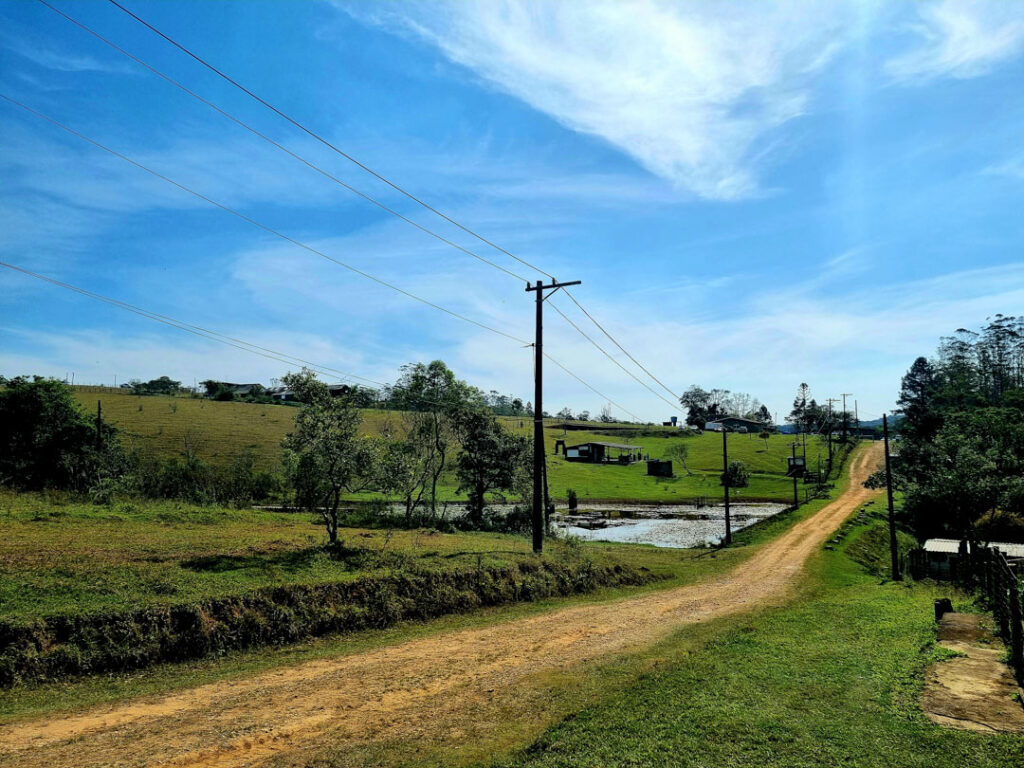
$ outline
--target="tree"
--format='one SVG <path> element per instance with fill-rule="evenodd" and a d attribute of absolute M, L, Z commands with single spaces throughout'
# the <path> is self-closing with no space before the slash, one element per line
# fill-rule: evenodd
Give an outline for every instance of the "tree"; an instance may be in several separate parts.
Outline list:
<path fill-rule="evenodd" d="M 708 411 L 711 403 L 709 392 L 696 385 L 692 385 L 680 396 L 680 402 L 687 410 L 686 424 L 702 430 L 708 420 Z"/>
<path fill-rule="evenodd" d="M 574 416 L 572 410 L 568 407 L 563 407 L 556 415 L 557 417 L 566 421 L 570 420 L 574 420 Z"/>
<path fill-rule="evenodd" d="M 773 428 L 774 424 L 771 412 L 766 405 L 762 404 L 758 412 L 756 419 L 762 422 L 766 429 Z"/>
<path fill-rule="evenodd" d="M 82 491 L 94 486 L 105 474 L 123 465 L 124 456 L 117 438 L 117 430 L 104 421 L 99 424 L 99 441 L 95 416 L 87 415 L 75 400 L 70 387 L 62 381 L 40 377 L 0 378 L 0 484 L 31 490 L 54 488 Z"/>
<path fill-rule="evenodd" d="M 679 441 L 670 446 L 666 452 L 668 458 L 679 463 L 686 472 L 687 476 L 694 474 L 688 469 L 687 462 L 689 452 L 689 448 L 686 442 Z"/>
<path fill-rule="evenodd" d="M 728 471 L 721 474 L 721 482 L 723 486 L 727 484 L 731 489 L 748 487 L 749 481 L 749 473 L 742 461 L 733 461 L 729 463 Z"/>
<path fill-rule="evenodd" d="M 811 401 L 809 386 L 805 383 L 801 383 L 798 388 L 796 396 L 795 396 L 792 409 L 786 420 L 796 426 L 799 432 L 807 431 L 805 428 L 807 424 L 807 409 Z"/>
<path fill-rule="evenodd" d="M 281 379 L 303 404 L 295 419 L 295 429 L 284 440 L 288 471 L 299 505 L 320 516 L 326 528 L 330 545 L 338 545 L 339 509 L 342 496 L 384 486 L 380 470 L 384 444 L 380 439 L 359 436 L 358 430 L 362 416 L 346 397 L 332 397 L 326 385 L 317 379 L 312 371 L 305 369 L 300 373 L 289 373 Z"/>
<path fill-rule="evenodd" d="M 610 404 L 605 404 L 602 408 L 598 419 L 603 423 L 613 423 L 617 421 L 616 417 L 612 414 Z"/>
<path fill-rule="evenodd" d="M 590 412 L 587 410 L 582 410 L 577 415 L 577 419 L 580 421 L 590 421 Z"/>
<path fill-rule="evenodd" d="M 459 480 L 459 491 L 468 491 L 469 501 L 468 505 L 470 522 L 478 527 L 482 526 L 486 494 L 495 491 L 511 491 L 524 472 L 528 472 L 532 455 L 530 439 L 505 431 L 490 412 L 477 408 L 463 411 L 457 420 L 457 429 L 461 450 L 456 460 L 456 474 Z"/>
<path fill-rule="evenodd" d="M 904 418 L 900 425 L 900 430 L 903 435 L 922 440 L 932 439 L 942 424 L 942 417 L 937 409 L 936 394 L 938 383 L 935 367 L 924 357 L 918 357 L 902 379 L 900 394 L 897 404 Z"/>
<path fill-rule="evenodd" d="M 771 436 L 771 432 L 767 429 L 763 429 L 759 434 L 759 438 L 763 440 L 765 445 L 765 450 L 769 449 L 768 448 L 768 443 Z"/>
<path fill-rule="evenodd" d="M 449 468 L 456 443 L 455 422 L 464 411 L 487 406 L 479 390 L 458 379 L 443 361 L 435 360 L 428 364 L 419 363 L 402 366 L 402 376 L 389 391 L 389 399 L 395 407 L 408 413 L 408 439 L 412 442 L 422 470 L 421 478 L 425 486 L 425 495 L 432 511 L 436 512 L 438 484 L 443 473 Z"/>

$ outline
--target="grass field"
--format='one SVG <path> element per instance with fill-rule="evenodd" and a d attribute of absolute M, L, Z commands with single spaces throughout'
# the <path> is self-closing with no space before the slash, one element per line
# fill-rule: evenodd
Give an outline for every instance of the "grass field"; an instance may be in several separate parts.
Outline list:
<path fill-rule="evenodd" d="M 712 433 L 682 437 L 676 429 L 657 427 L 644 430 L 642 436 L 624 437 L 619 432 L 602 432 L 600 424 L 591 431 L 562 432 L 550 425 L 546 432 L 550 494 L 558 501 L 564 501 L 567 489 L 574 489 L 582 500 L 629 500 L 672 503 L 704 498 L 721 499 L 721 435 Z M 124 431 L 127 442 L 167 456 L 180 455 L 188 441 L 202 457 L 214 463 L 225 463 L 244 449 L 253 449 L 262 468 L 274 468 L 281 458 L 281 441 L 291 428 L 296 410 L 287 406 L 212 401 L 181 396 L 136 396 L 110 389 L 79 387 L 74 392 L 84 407 L 95 410 L 97 400 L 102 402 L 104 416 Z M 792 437 L 774 434 L 766 444 L 754 435 L 733 434 L 728 436 L 730 460 L 743 460 L 751 474 L 750 486 L 732 493 L 738 499 L 789 501 L 792 497 L 792 482 L 784 476 Z M 653 458 L 662 458 L 674 441 L 686 441 L 689 447 L 688 471 L 676 465 L 676 478 L 648 477 L 644 463 L 627 466 L 602 466 L 566 462 L 562 456 L 554 456 L 555 441 L 564 438 L 569 445 L 591 441 L 626 443 L 642 447 Z M 385 411 L 369 410 L 363 412 L 363 428 L 366 434 L 378 434 L 386 423 L 399 424 L 402 415 Z M 812 437 L 807 443 L 808 463 L 814 468 L 818 456 L 827 452 L 821 440 Z M 503 418 L 508 428 L 526 435 L 530 429 L 529 419 Z M 442 497 L 451 500 L 460 499 L 453 476 L 446 477 Z"/>
<path fill-rule="evenodd" d="M 533 559 L 529 539 L 519 536 L 474 532 L 447 534 L 427 530 L 393 531 L 342 528 L 341 538 L 348 548 L 359 550 L 344 558 L 324 551 L 325 532 L 306 515 L 147 501 L 101 506 L 48 496 L 2 492 L 0 496 L 0 619 L 25 619 L 37 616 L 139 608 L 155 604 L 175 604 L 240 593 L 259 587 L 341 581 L 400 569 L 405 562 L 436 569 L 509 564 Z M 673 580 L 695 578 L 717 566 L 707 550 L 685 551 L 600 543 L 566 544 L 552 540 L 546 556 L 559 560 L 587 557 L 596 564 L 642 566 Z"/>
<path fill-rule="evenodd" d="M 244 511 L 161 502 L 109 507 L 83 504 L 32 494 L 0 494 L 0 619 L 22 621 L 45 615 L 141 607 L 178 602 L 202 596 L 236 594 L 253 588 L 318 579 L 352 578 L 354 573 L 342 564 L 304 555 L 323 540 L 323 531 L 301 515 Z M 759 546 L 822 508 L 829 500 L 819 498 L 793 512 L 781 514 L 736 533 L 733 546 L 720 550 L 676 550 L 598 542 L 572 544 L 549 541 L 545 556 L 560 559 L 588 558 L 597 564 L 623 564 L 650 569 L 661 578 L 645 586 L 604 588 L 594 593 L 484 609 L 422 622 L 405 622 L 386 629 L 331 636 L 283 646 L 233 652 L 224 658 L 189 661 L 120 674 L 107 674 L 0 690 L 0 724 L 42 713 L 57 713 L 136 695 L 166 693 L 186 686 L 243 675 L 283 664 L 353 652 L 422 635 L 525 616 L 574 603 L 605 600 L 710 579 L 754 555 Z M 419 531 L 395 532 L 388 543 L 389 550 L 426 563 L 467 564 L 505 562 L 531 557 L 525 537 L 479 533 L 441 534 Z M 343 528 L 342 538 L 373 550 L 383 546 L 387 532 Z M 541 718 L 582 705 L 577 688 L 552 693 L 551 710 L 536 713 Z M 588 678 L 581 682 L 589 696 L 606 689 L 608 681 Z M 194 569 L 187 563 L 205 559 L 231 567 Z M 521 744 L 520 727 L 502 737 L 504 743 Z M 527 727 L 527 735 L 551 720 L 533 719 Z M 629 660 L 623 675 L 636 669 Z M 846 484 L 845 477 L 838 483 L 837 494 Z"/>
<path fill-rule="evenodd" d="M 934 647 L 933 599 L 951 594 L 946 585 L 882 583 L 850 555 L 873 567 L 886 558 L 887 539 L 881 521 L 876 519 L 836 551 L 823 553 L 813 565 L 802 599 L 792 606 L 720 624 L 717 632 L 684 632 L 651 652 L 659 661 L 639 679 L 555 726 L 518 755 L 480 763 L 505 768 L 566 768 L 578 766 L 709 766 L 792 767 L 844 766 L 888 768 L 892 766 L 1007 768 L 1024 764 L 1024 737 L 946 730 L 929 722 L 918 706 L 924 668 L 945 653 Z"/>

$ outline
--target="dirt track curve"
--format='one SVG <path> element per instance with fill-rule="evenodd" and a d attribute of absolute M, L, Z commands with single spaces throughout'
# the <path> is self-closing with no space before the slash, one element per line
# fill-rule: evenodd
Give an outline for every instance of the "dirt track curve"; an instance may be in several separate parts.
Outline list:
<path fill-rule="evenodd" d="M 212 683 L 162 697 L 105 706 L 69 717 L 21 722 L 0 731 L 0 764 L 24 766 L 177 766 L 230 767 L 259 765 L 274 758 L 287 764 L 304 762 L 310 748 L 328 738 L 332 747 L 358 747 L 386 738 L 413 738 L 444 713 L 471 712 L 533 673 L 561 669 L 648 646 L 683 624 L 704 621 L 787 598 L 808 558 L 857 507 L 875 495 L 860 484 L 881 460 L 881 445 L 873 444 L 856 454 L 850 468 L 852 480 L 847 491 L 812 517 L 797 524 L 733 570 L 710 581 L 615 601 L 568 608 L 511 622 L 426 637 L 370 651 L 263 672 L 251 678 Z"/>

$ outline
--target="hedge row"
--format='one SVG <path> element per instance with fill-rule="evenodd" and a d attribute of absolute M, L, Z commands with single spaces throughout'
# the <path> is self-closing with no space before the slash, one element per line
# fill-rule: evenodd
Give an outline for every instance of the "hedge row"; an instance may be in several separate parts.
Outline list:
<path fill-rule="evenodd" d="M 11 687 L 25 682 L 51 680 L 71 675 L 133 670 L 159 663 L 221 655 L 235 650 L 287 643 L 331 633 L 385 627 L 401 620 L 425 619 L 481 607 L 583 593 L 605 586 L 642 585 L 656 578 L 650 571 L 619 566 L 595 566 L 587 561 L 570 564 L 536 560 L 511 566 L 448 570 L 406 570 L 390 575 L 368 577 L 346 582 L 266 588 L 241 595 L 170 606 L 156 606 L 130 611 L 48 617 L 22 623 L 0 621 L 0 687 Z"/>

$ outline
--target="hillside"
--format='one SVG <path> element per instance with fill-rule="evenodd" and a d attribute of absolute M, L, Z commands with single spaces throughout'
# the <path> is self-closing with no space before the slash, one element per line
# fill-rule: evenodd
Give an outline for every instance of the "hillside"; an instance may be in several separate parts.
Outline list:
<path fill-rule="evenodd" d="M 674 502 L 721 498 L 721 435 L 714 433 L 686 437 L 677 430 L 662 427 L 640 428 L 633 425 L 592 423 L 589 430 L 565 431 L 554 426 L 562 421 L 552 419 L 546 431 L 550 493 L 557 501 L 564 501 L 567 489 L 574 489 L 582 501 L 599 499 Z M 215 464 L 226 462 L 242 450 L 253 449 L 261 468 L 277 467 L 281 454 L 281 442 L 290 429 L 296 412 L 295 407 L 205 400 L 184 396 L 136 396 L 118 390 L 95 387 L 75 387 L 76 398 L 91 412 L 100 400 L 105 417 L 124 431 L 126 443 L 165 456 L 181 455 L 188 444 L 201 457 Z M 792 438 L 773 434 L 767 445 L 755 435 L 734 434 L 729 437 L 730 460 L 743 461 L 751 473 L 750 486 L 734 493 L 734 497 L 750 500 L 791 500 L 793 482 L 784 476 Z M 640 446 L 653 458 L 661 458 L 675 441 L 686 441 L 689 447 L 688 474 L 676 465 L 676 478 L 648 478 L 644 462 L 628 466 L 601 466 L 568 462 L 554 454 L 555 442 L 561 438 L 571 445 L 592 441 L 614 442 Z M 387 424 L 401 426 L 402 413 L 367 409 L 362 415 L 365 434 L 378 434 Z M 530 419 L 501 417 L 509 429 L 525 435 L 531 433 Z M 815 467 L 817 455 L 826 453 L 819 439 L 807 440 L 808 464 Z M 449 477 L 445 496 L 456 499 L 454 480 Z"/>

